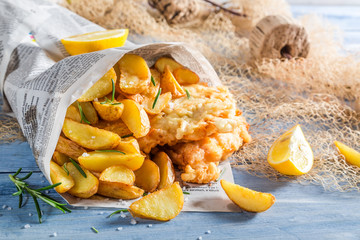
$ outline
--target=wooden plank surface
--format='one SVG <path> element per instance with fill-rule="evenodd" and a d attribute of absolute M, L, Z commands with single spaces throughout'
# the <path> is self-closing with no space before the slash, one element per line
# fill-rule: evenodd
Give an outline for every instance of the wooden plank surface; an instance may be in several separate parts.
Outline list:
<path fill-rule="evenodd" d="M 266 212 L 257 214 L 245 212 L 235 213 L 189 213 L 183 212 L 172 221 L 162 223 L 153 221 L 141 220 L 135 225 L 130 224 L 131 218 L 127 212 L 125 219 L 119 216 L 106 218 L 114 209 L 99 209 L 70 208 L 74 211 L 70 214 L 65 214 L 42 203 L 39 204 L 44 212 L 44 223 L 38 224 L 35 209 L 31 199 L 22 210 L 17 207 L 18 202 L 17 197 L 10 196 L 15 190 L 14 185 L 9 181 L 8 174 L 16 171 L 19 167 L 23 167 L 24 172 L 35 171 L 29 182 L 33 186 L 46 187 L 47 183 L 37 167 L 31 151 L 27 143 L 16 142 L 9 144 L 0 144 L 0 239 L 43 239 L 52 237 L 56 233 L 56 239 L 117 239 L 121 238 L 130 239 L 199 239 L 200 235 L 204 239 L 360 239 L 360 193 L 356 192 L 341 193 L 337 192 L 326 192 L 319 186 L 310 185 L 306 186 L 298 184 L 283 182 L 272 182 L 268 180 L 252 176 L 242 171 L 234 169 L 235 182 L 256 190 L 273 193 L 277 199 L 275 205 Z M 305 13 L 315 11 L 325 13 L 331 21 L 340 25 L 345 30 L 345 44 L 349 45 L 358 46 L 360 42 L 360 8 L 356 7 L 341 8 L 333 7 L 296 6 L 292 9 L 296 16 Z M 61 201 L 61 198 L 53 191 L 49 191 L 51 196 Z M 91 229 L 92 225 L 100 231 L 97 235 Z M 24 229 L 25 224 L 30 224 L 30 228 Z M 122 230 L 116 230 L 122 226 Z M 210 230 L 210 234 L 205 233 Z"/>

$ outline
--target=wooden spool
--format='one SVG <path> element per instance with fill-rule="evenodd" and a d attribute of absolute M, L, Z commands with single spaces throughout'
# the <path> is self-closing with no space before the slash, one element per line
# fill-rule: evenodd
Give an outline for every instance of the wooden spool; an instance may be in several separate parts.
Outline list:
<path fill-rule="evenodd" d="M 294 58 L 301 57 L 306 58 L 309 52 L 310 45 L 306 31 L 304 27 L 299 25 L 292 19 L 288 17 L 277 15 L 272 16 L 267 16 L 259 21 L 250 34 L 250 42 L 249 42 L 251 54 L 254 59 L 271 58 L 271 59 L 278 58 Z"/>

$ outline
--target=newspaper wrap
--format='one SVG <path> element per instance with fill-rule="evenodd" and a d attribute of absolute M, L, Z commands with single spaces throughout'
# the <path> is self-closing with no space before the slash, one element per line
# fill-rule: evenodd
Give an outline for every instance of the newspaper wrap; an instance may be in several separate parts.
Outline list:
<path fill-rule="evenodd" d="M 58 140 L 66 113 L 66 109 L 99 79 L 126 53 L 130 52 L 142 56 L 150 67 L 159 56 L 170 56 L 180 63 L 197 73 L 202 81 L 214 86 L 221 84 L 214 70 L 206 59 L 197 51 L 185 45 L 178 43 L 160 43 L 144 45 L 138 45 L 127 41 L 125 46 L 76 56 L 69 56 L 60 41 L 63 37 L 105 29 L 57 5 L 42 0 L 0 0 L 0 88 L 3 96 L 4 104 L 3 109 L 10 111 L 16 117 L 29 144 L 39 167 L 50 183 L 50 161 Z M 184 211 L 238 211 L 227 197 L 218 182 L 208 185 L 185 184 L 183 189 L 191 194 L 185 196 Z M 60 194 L 68 203 L 75 206 L 118 207 L 116 208 L 128 207 L 132 201 L 115 200 L 101 197 L 95 197 L 91 199 L 80 199 L 67 194 Z M 229 162 L 219 166 L 223 171 L 222 179 L 234 182 Z M 177 180 L 181 180 L 178 175 Z"/>

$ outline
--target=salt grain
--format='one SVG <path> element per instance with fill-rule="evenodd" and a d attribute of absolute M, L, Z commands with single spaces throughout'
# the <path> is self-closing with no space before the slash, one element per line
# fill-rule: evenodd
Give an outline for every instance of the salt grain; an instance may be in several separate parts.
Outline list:
<path fill-rule="evenodd" d="M 45 180 L 42 180 L 41 183 L 45 183 Z"/>
<path fill-rule="evenodd" d="M 103 215 L 105 213 L 103 212 L 99 212 L 99 215 Z"/>
<path fill-rule="evenodd" d="M 123 227 L 119 227 L 118 226 L 117 231 L 119 231 L 123 230 Z"/>
<path fill-rule="evenodd" d="M 95 136 L 91 136 L 92 140 L 93 139 L 97 138 Z"/>
<path fill-rule="evenodd" d="M 120 215 L 121 218 L 126 218 L 126 214 L 123 213 L 125 212 L 121 212 Z M 132 220 L 133 220 L 133 219 L 132 218 Z"/>
<path fill-rule="evenodd" d="M 30 213 L 27 215 L 31 216 L 34 214 Z"/>
<path fill-rule="evenodd" d="M 10 207 L 7 207 L 7 210 L 10 210 L 8 211 L 12 210 L 12 207 L 8 206 Z"/>
<path fill-rule="evenodd" d="M 82 157 L 86 157 L 91 156 L 87 153 L 85 151 L 82 155 Z"/>
<path fill-rule="evenodd" d="M 130 224 L 132 225 L 136 225 L 137 223 L 138 222 L 134 219 L 131 219 Z"/>
<path fill-rule="evenodd" d="M 4 209 L 8 206 L 6 205 L 4 205 L 3 204 L 2 209 Z"/>
<path fill-rule="evenodd" d="M 88 209 L 88 206 L 85 206 L 84 208 L 85 210 Z"/>
<path fill-rule="evenodd" d="M 200 236 L 196 239 L 198 240 L 202 240 L 202 236 Z"/>
<path fill-rule="evenodd" d="M 72 133 L 72 130 L 67 131 L 70 133 Z"/>
<path fill-rule="evenodd" d="M 27 229 L 31 227 L 30 224 L 27 224 L 23 226 L 23 229 Z"/>
<path fill-rule="evenodd" d="M 152 228 L 152 224 L 150 224 L 146 226 L 149 228 Z"/>
<path fill-rule="evenodd" d="M 186 202 L 190 199 L 188 197 L 185 197 L 184 202 Z"/>
<path fill-rule="evenodd" d="M 204 233 L 207 234 L 211 234 L 211 230 L 208 230 Z"/>
<path fill-rule="evenodd" d="M 49 236 L 51 237 L 57 237 L 57 233 L 55 231 L 54 233 Z"/>
<path fill-rule="evenodd" d="M 47 190 L 44 192 L 47 194 L 50 192 Z"/>
<path fill-rule="evenodd" d="M 97 102 L 98 102 L 98 98 L 95 98 L 94 101 Z"/>

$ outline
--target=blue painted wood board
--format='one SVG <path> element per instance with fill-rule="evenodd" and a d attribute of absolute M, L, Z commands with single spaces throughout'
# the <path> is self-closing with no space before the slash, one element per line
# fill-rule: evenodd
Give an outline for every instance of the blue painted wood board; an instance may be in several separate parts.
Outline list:
<path fill-rule="evenodd" d="M 325 192 L 322 187 L 313 185 L 303 185 L 285 182 L 273 182 L 266 179 L 255 177 L 237 169 L 233 170 L 235 182 L 253 189 L 274 194 L 277 200 L 273 207 L 266 212 L 257 214 L 248 212 L 232 213 L 209 213 L 183 212 L 176 218 L 168 222 L 159 222 L 139 219 L 136 225 L 130 225 L 131 218 L 127 212 L 125 219 L 119 216 L 107 217 L 114 209 L 93 208 L 87 209 L 69 207 L 74 211 L 70 214 L 65 214 L 40 202 L 41 208 L 44 212 L 44 220 L 43 224 L 38 224 L 35 208 L 31 199 L 20 211 L 17 206 L 19 200 L 11 195 L 15 190 L 14 185 L 9 181 L 8 174 L 16 171 L 21 166 L 25 172 L 34 171 L 34 175 L 30 178 L 29 183 L 34 186 L 46 186 L 47 182 L 38 169 L 28 144 L 23 142 L 16 142 L 9 144 L 0 144 L 0 239 L 50 239 L 53 233 L 57 233 L 56 239 L 156 239 L 198 239 L 201 235 L 202 239 L 333 239 L 360 239 L 360 192 Z M 360 7 L 318 6 L 300 6 L 292 7 L 295 16 L 312 12 L 322 13 L 332 22 L 338 24 L 344 30 L 346 46 L 360 46 Z M 60 201 L 63 201 L 54 191 L 50 191 L 49 195 Z M 98 235 L 91 230 L 92 225 L 99 230 Z M 25 224 L 30 224 L 30 228 L 23 228 Z M 205 234 L 209 229 L 211 234 Z M 118 231 L 119 226 L 123 230 Z"/>

